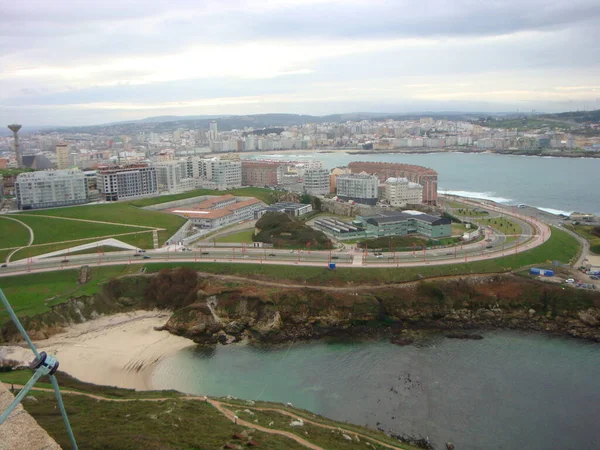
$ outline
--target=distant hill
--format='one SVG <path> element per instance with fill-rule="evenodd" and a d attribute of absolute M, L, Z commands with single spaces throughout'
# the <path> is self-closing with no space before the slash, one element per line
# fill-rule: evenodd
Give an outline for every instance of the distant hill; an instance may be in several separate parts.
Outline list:
<path fill-rule="evenodd" d="M 337 114 L 319 116 L 295 114 L 275 113 L 248 115 L 175 116 L 157 116 L 133 121 L 117 122 L 100 125 L 71 127 L 56 127 L 46 130 L 47 132 L 56 131 L 71 133 L 109 134 L 125 134 L 135 131 L 150 131 L 159 132 L 170 131 L 180 128 L 207 130 L 211 121 L 216 120 L 218 124 L 219 130 L 226 131 L 248 127 L 255 128 L 283 127 L 311 123 L 342 123 L 348 121 L 373 120 L 384 120 L 388 119 L 401 120 L 418 119 L 422 117 L 465 119 L 476 117 L 481 113 L 441 112 L 431 112 L 400 114 L 361 112 Z"/>
<path fill-rule="evenodd" d="M 571 121 L 579 123 L 585 123 L 592 122 L 596 123 L 600 122 L 600 109 L 596 110 L 588 111 L 575 111 L 552 114 L 546 114 L 538 117 L 548 118 L 552 118 L 562 120 Z"/>

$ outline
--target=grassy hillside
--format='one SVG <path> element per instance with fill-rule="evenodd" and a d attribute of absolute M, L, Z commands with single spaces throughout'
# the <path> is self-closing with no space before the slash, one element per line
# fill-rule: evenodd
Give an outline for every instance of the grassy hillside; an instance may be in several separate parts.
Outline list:
<path fill-rule="evenodd" d="M 272 243 L 275 248 L 302 249 L 309 247 L 314 250 L 331 248 L 331 242 L 327 236 L 321 231 L 316 230 L 308 226 L 302 221 L 291 218 L 283 213 L 267 213 L 258 220 L 255 226 L 260 231 L 251 238 L 256 242 Z"/>
<path fill-rule="evenodd" d="M 166 195 L 130 201 L 129 204 L 138 207 L 143 207 L 179 200 L 196 197 L 210 195 L 224 195 L 229 194 L 237 196 L 254 197 L 259 199 L 268 204 L 274 203 L 276 199 L 275 191 L 269 189 L 254 187 L 247 187 L 224 191 L 204 189 L 200 189 L 172 195 Z"/>
<path fill-rule="evenodd" d="M 214 406 L 201 400 L 190 400 L 184 395 L 175 391 L 136 391 L 83 383 L 59 371 L 57 377 L 62 390 L 64 402 L 79 448 L 86 449 L 193 449 L 214 450 L 223 448 L 227 445 L 247 447 L 250 439 L 261 448 L 277 450 L 306 448 L 290 438 L 235 424 Z M 317 446 L 330 449 L 358 448 L 384 449 L 383 443 L 401 449 L 411 450 L 416 448 L 405 444 L 378 431 L 355 425 L 337 422 L 314 414 L 308 411 L 287 407 L 273 402 L 258 402 L 257 406 L 271 410 L 263 411 L 248 405 L 246 401 L 240 400 L 214 399 L 223 403 L 222 407 L 234 413 L 239 410 L 240 419 L 273 431 L 283 430 L 291 433 Z M 71 448 L 53 393 L 33 390 L 22 405 L 50 435 L 64 448 Z M 32 374 L 29 370 L 0 373 L 0 380 L 6 383 L 24 384 Z M 302 418 L 306 423 L 301 429 L 292 427 L 288 424 L 296 418 Z M 67 390 L 99 396 L 106 400 L 97 400 L 81 395 L 66 393 Z M 51 386 L 44 376 L 36 386 L 47 388 Z M 353 437 L 351 441 L 344 439 L 343 433 Z M 360 444 L 353 433 L 360 433 Z M 162 399 L 157 401 L 143 400 Z"/>

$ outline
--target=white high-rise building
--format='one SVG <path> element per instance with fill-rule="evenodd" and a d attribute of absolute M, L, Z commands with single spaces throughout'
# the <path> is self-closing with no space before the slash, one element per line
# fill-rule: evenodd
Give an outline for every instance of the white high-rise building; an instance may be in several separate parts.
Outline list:
<path fill-rule="evenodd" d="M 49 170 L 18 174 L 15 184 L 18 208 L 23 210 L 73 205 L 87 203 L 89 198 L 88 189 L 88 185 L 85 174 L 78 170 Z"/>
<path fill-rule="evenodd" d="M 222 160 L 214 160 L 210 160 L 212 176 L 211 181 L 215 182 L 219 189 L 229 189 L 242 187 L 242 167 L 240 161 Z"/>
<path fill-rule="evenodd" d="M 422 203 L 423 192 L 423 188 L 420 184 L 411 182 L 406 178 L 395 178 L 391 177 L 386 180 L 385 185 L 385 198 L 391 206 L 400 207 L 404 207 L 408 204 L 418 204 Z"/>
<path fill-rule="evenodd" d="M 208 136 L 209 140 L 214 141 L 218 140 L 218 126 L 216 121 L 211 121 L 209 125 L 209 129 Z"/>
<path fill-rule="evenodd" d="M 188 176 L 188 165 L 186 160 L 179 160 L 175 161 L 171 161 L 154 163 L 159 191 L 173 193 L 178 193 L 188 191 L 197 188 L 199 179 L 198 177 Z"/>
<path fill-rule="evenodd" d="M 348 201 L 354 201 L 357 203 L 361 203 L 371 205 L 376 205 L 378 197 L 378 177 L 363 172 L 359 174 L 345 174 L 337 176 L 336 183 L 337 195 L 341 200 Z"/>
<path fill-rule="evenodd" d="M 304 189 L 306 193 L 313 195 L 324 195 L 329 194 L 330 190 L 330 175 L 329 170 L 325 169 L 307 169 L 304 173 Z"/>

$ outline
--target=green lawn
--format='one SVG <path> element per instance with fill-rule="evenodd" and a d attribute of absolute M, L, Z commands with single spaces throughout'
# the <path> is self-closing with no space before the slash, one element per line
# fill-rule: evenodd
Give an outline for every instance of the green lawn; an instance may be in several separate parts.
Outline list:
<path fill-rule="evenodd" d="M 254 234 L 254 228 L 249 230 L 245 230 L 230 234 L 222 236 L 216 238 L 215 241 L 221 243 L 242 243 L 244 242 L 249 243 L 253 242 L 252 238 Z"/>
<path fill-rule="evenodd" d="M 28 216 L 20 214 L 18 219 L 30 226 L 34 232 L 34 239 L 33 244 L 41 244 L 61 242 L 61 241 L 82 239 L 98 237 L 107 237 L 117 234 L 128 233 L 142 230 L 141 228 L 119 225 L 112 225 L 90 222 L 85 222 L 45 217 Z"/>
<path fill-rule="evenodd" d="M 23 246 L 28 244 L 29 240 L 29 231 L 22 225 L 4 216 L 0 216 L 0 248 L 6 248 Z"/>
<path fill-rule="evenodd" d="M 505 235 L 508 235 L 505 242 L 508 244 L 518 239 L 518 236 L 510 236 L 513 235 L 518 235 L 522 234 L 523 230 L 521 225 L 511 220 L 504 217 L 505 218 L 500 218 L 478 219 L 477 221 L 480 225 L 485 226 L 491 226 L 492 228 Z"/>
<path fill-rule="evenodd" d="M 125 203 L 114 203 L 112 204 L 90 205 L 65 208 L 61 208 L 27 212 L 26 214 L 43 215 L 110 222 L 118 224 L 131 225 L 138 225 L 147 227 L 164 228 L 165 231 L 159 231 L 159 241 L 161 245 L 171 236 L 187 221 L 184 218 L 174 215 L 156 211 L 152 211 L 141 209 Z"/>
<path fill-rule="evenodd" d="M 134 265 L 123 265 L 121 266 L 109 266 L 97 268 L 92 267 L 92 280 L 84 285 L 77 285 L 77 270 L 69 270 L 22 275 L 0 278 L 0 285 L 18 316 L 30 316 L 48 311 L 51 306 L 64 302 L 71 296 L 84 295 L 90 295 L 98 291 L 99 285 L 115 277 L 128 273 L 136 273 L 141 267 Z M 0 306 L 0 324 L 8 321 L 8 313 Z"/>
<path fill-rule="evenodd" d="M 324 284 L 330 285 L 365 284 L 382 284 L 403 282 L 438 276 L 506 272 L 516 270 L 522 267 L 545 263 L 555 260 L 568 264 L 579 252 L 579 242 L 563 230 L 552 228 L 552 234 L 549 240 L 540 246 L 526 252 L 488 260 L 460 264 L 403 268 L 339 268 L 333 271 L 323 267 L 281 266 L 253 264 L 224 264 L 211 262 L 195 263 L 158 263 L 146 265 L 146 272 L 158 272 L 161 268 L 184 266 L 191 267 L 199 271 L 221 274 L 230 274 L 268 280 L 284 280 L 315 285 Z"/>
<path fill-rule="evenodd" d="M 225 191 L 202 189 L 176 194 L 153 197 L 130 201 L 129 204 L 138 207 L 143 207 L 184 199 L 209 195 L 224 195 L 229 194 L 237 196 L 254 197 L 259 199 L 268 204 L 274 203 L 277 201 L 274 195 L 275 191 L 269 189 L 254 187 L 247 187 L 243 188 L 235 189 Z"/>

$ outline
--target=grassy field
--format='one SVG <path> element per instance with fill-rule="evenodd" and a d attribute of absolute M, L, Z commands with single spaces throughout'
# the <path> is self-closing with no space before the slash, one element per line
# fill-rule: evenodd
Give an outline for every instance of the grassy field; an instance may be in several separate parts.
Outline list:
<path fill-rule="evenodd" d="M 460 264 L 403 268 L 339 268 L 333 271 L 318 267 L 277 266 L 254 264 L 233 264 L 229 265 L 209 262 L 203 263 L 180 263 L 176 264 L 160 263 L 146 265 L 146 272 L 156 272 L 165 267 L 187 266 L 203 272 L 244 276 L 258 279 L 290 281 L 309 284 L 346 285 L 350 283 L 357 285 L 384 284 L 410 281 L 439 276 L 508 272 L 522 267 L 545 263 L 555 260 L 568 263 L 579 253 L 579 242 L 565 231 L 553 228 L 551 238 L 542 245 L 526 252 L 488 260 Z"/>
<path fill-rule="evenodd" d="M 138 207 L 143 207 L 179 200 L 196 197 L 210 195 L 224 195 L 229 194 L 237 196 L 254 197 L 268 204 L 274 203 L 276 199 L 273 195 L 273 190 L 255 187 L 246 187 L 244 188 L 235 189 L 225 191 L 202 189 L 176 194 L 153 197 L 130 201 L 129 204 Z"/>
<path fill-rule="evenodd" d="M 118 224 L 159 228 L 164 228 L 164 231 L 159 231 L 159 241 L 161 245 L 164 242 L 180 228 L 184 224 L 186 220 L 181 217 L 165 213 L 141 209 L 125 203 L 116 203 L 112 204 L 90 205 L 83 206 L 43 210 L 27 212 L 27 214 L 83 219 L 88 220 L 109 222 Z M 59 240 L 66 240 L 68 237 Z M 22 217 L 17 214 L 17 218 Z"/>
<path fill-rule="evenodd" d="M 29 231 L 22 225 L 14 221 L 0 215 L 0 248 L 7 248 L 27 245 L 29 241 Z"/>
<path fill-rule="evenodd" d="M 513 235 L 518 235 L 522 234 L 523 230 L 521 225 L 509 219 L 505 218 L 491 218 L 487 219 L 478 219 L 477 221 L 480 225 L 485 226 L 489 226 L 501 233 L 505 235 L 510 235 L 506 237 L 506 244 L 510 243 L 516 240 L 519 236 L 510 236 Z"/>
<path fill-rule="evenodd" d="M 67 240 L 73 240 L 100 237 L 107 237 L 117 234 L 128 233 L 142 230 L 141 228 L 119 225 L 112 225 L 90 222 L 85 222 L 46 217 L 28 216 L 19 213 L 18 219 L 31 227 L 34 232 L 34 239 L 33 244 L 42 244 L 59 242 Z"/>
<path fill-rule="evenodd" d="M 461 215 L 459 216 L 480 217 L 484 217 L 489 215 L 488 211 L 477 210 L 472 208 L 468 208 L 460 207 L 456 209 L 455 208 L 454 214 Z"/>
<path fill-rule="evenodd" d="M 21 316 L 30 316 L 48 311 L 51 306 L 65 302 L 70 296 L 85 295 L 90 295 L 98 291 L 100 285 L 112 278 L 129 273 L 134 273 L 140 271 L 140 266 L 122 265 L 124 266 L 109 266 L 97 268 L 92 268 L 92 280 L 84 285 L 77 285 L 77 270 L 68 270 L 24 275 L 0 278 L 0 286 L 17 314 Z M 4 308 L 0 308 L 0 324 L 8 321 L 8 315 Z"/>
<path fill-rule="evenodd" d="M 244 242 L 249 243 L 253 242 L 252 238 L 254 234 L 254 228 L 249 230 L 245 230 L 219 237 L 215 239 L 216 242 L 221 243 L 242 243 Z"/>

